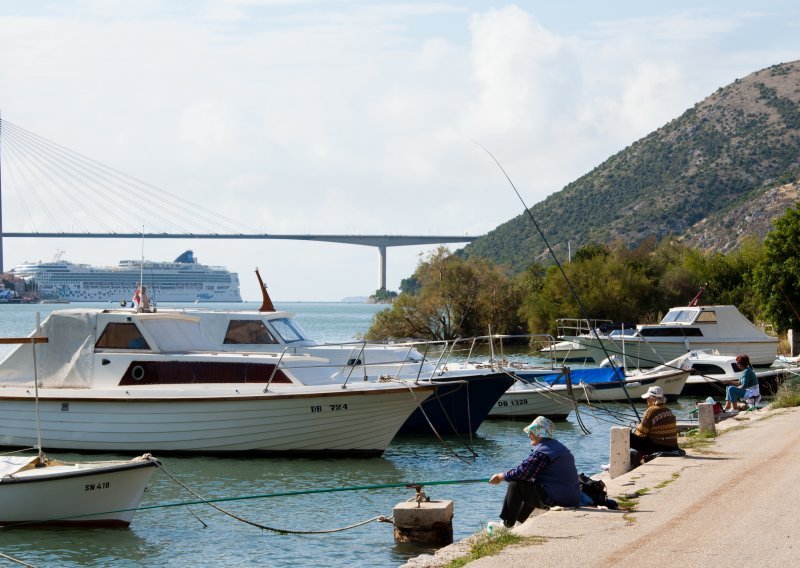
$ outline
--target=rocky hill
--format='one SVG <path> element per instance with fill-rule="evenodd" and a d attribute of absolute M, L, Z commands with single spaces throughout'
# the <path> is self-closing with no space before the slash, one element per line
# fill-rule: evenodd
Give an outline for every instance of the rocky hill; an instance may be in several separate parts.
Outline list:
<path fill-rule="evenodd" d="M 567 241 L 575 252 L 577 247 L 620 239 L 633 245 L 652 235 L 659 239 L 672 235 L 704 250 L 731 251 L 747 235 L 762 237 L 770 230 L 772 221 L 800 199 L 800 61 L 774 65 L 721 88 L 674 120 L 600 164 L 597 168 L 530 209 L 559 258 L 567 258 Z M 546 260 L 545 244 L 526 215 L 517 216 L 463 249 L 463 254 L 480 256 L 511 265 L 517 272 L 535 260 Z"/>

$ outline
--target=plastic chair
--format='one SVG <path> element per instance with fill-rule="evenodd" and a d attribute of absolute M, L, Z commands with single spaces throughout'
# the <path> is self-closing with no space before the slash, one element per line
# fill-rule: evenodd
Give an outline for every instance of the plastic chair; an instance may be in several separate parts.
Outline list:
<path fill-rule="evenodd" d="M 756 407 L 761 400 L 761 397 L 759 385 L 755 385 L 746 389 L 744 398 L 750 408 Z"/>

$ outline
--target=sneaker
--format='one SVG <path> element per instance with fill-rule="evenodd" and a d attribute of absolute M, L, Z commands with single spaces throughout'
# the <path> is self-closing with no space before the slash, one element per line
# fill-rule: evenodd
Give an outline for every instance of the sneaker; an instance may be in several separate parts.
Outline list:
<path fill-rule="evenodd" d="M 495 533 L 500 531 L 504 529 L 504 523 L 501 521 L 488 521 L 486 527 L 485 532 L 488 536 L 492 536 Z"/>

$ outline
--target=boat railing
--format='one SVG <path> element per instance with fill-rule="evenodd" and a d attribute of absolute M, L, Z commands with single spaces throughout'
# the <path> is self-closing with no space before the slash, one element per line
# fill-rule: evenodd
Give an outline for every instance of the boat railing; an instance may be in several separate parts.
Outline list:
<path fill-rule="evenodd" d="M 449 366 L 455 363 L 468 364 L 472 366 L 508 367 L 518 365 L 531 365 L 531 360 L 542 359 L 542 353 L 547 353 L 551 368 L 555 368 L 554 346 L 556 342 L 556 338 L 548 334 L 492 334 L 467 338 L 459 338 L 454 340 L 448 352 L 448 356 L 443 365 Z M 476 355 L 481 355 L 481 359 L 475 361 Z"/>
<path fill-rule="evenodd" d="M 573 336 L 590 335 L 594 331 L 608 325 L 613 325 L 614 321 L 607 319 L 594 319 L 572 318 L 557 318 L 556 323 L 557 337 L 561 338 L 569 336 Z"/>
<path fill-rule="evenodd" d="M 321 366 L 337 369 L 337 373 L 344 378 L 343 387 L 352 379 L 356 379 L 363 372 L 365 378 L 369 376 L 379 376 L 386 379 L 429 380 L 448 372 L 469 369 L 497 369 L 530 366 L 557 368 L 557 359 L 553 350 L 557 338 L 547 334 L 494 334 L 450 340 L 408 340 L 393 342 L 352 341 L 348 342 L 320 344 L 326 347 L 339 347 L 345 349 L 344 356 L 334 362 L 322 362 Z M 292 354 L 293 350 L 288 345 L 278 358 L 278 366 L 291 370 L 294 360 L 283 356 Z M 387 347 L 393 353 L 388 357 L 376 357 L 370 347 Z"/>

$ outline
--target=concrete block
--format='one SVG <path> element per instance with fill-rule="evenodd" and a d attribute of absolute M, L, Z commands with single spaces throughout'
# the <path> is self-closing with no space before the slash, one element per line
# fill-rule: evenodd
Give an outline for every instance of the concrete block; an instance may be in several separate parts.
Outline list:
<path fill-rule="evenodd" d="M 454 505 L 453 500 L 432 500 L 419 503 L 413 502 L 403 502 L 396 505 L 393 512 L 395 539 L 396 543 L 411 543 L 441 545 L 450 544 L 453 540 L 453 531 L 452 524 Z"/>
<path fill-rule="evenodd" d="M 609 475 L 611 479 L 627 473 L 631 470 L 630 452 L 630 429 L 626 427 L 612 427 L 610 435 L 610 460 Z"/>
<path fill-rule="evenodd" d="M 716 431 L 716 424 L 713 409 L 713 405 L 708 403 L 697 403 L 698 413 L 698 422 L 700 434 L 709 435 L 715 435 Z"/>

